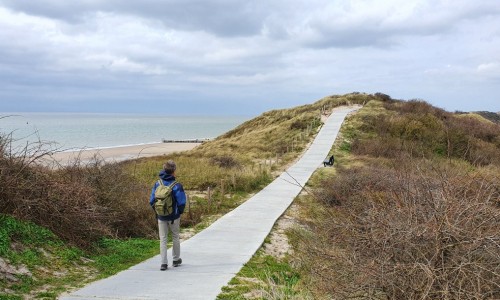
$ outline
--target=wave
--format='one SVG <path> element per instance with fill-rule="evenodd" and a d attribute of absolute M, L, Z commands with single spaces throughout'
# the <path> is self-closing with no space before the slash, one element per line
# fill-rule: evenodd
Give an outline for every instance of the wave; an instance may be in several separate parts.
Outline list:
<path fill-rule="evenodd" d="M 139 146 L 146 146 L 150 145 L 163 144 L 161 143 L 163 142 L 160 141 L 156 142 L 149 142 L 145 143 L 129 144 L 112 146 L 94 147 L 86 147 L 78 148 L 78 147 L 67 149 L 60 152 L 74 152 L 92 150 L 99 150 L 108 149 L 121 148 Z"/>

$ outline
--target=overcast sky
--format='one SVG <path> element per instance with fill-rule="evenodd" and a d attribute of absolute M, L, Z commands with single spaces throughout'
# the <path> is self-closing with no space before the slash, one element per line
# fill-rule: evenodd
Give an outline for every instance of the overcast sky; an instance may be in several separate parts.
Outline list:
<path fill-rule="evenodd" d="M 236 114 L 255 115 L 270 109 L 289 107 L 309 103 L 328 95 L 357 91 L 369 93 L 382 92 L 399 99 L 422 99 L 448 110 L 481 110 L 500 111 L 500 0 L 268 0 L 264 1 L 228 0 L 0 0 L 0 112 L 49 111 L 106 112 L 145 112 L 187 114 Z"/>

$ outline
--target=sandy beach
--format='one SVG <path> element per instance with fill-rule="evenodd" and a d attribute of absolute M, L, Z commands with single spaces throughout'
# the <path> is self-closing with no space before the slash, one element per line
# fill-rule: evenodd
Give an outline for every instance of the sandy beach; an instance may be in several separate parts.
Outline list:
<path fill-rule="evenodd" d="M 155 144 L 139 145 L 118 147 L 99 149 L 94 149 L 77 151 L 57 152 L 51 155 L 52 159 L 59 164 L 64 165 L 73 162 L 76 158 L 83 162 L 89 161 L 96 155 L 101 159 L 107 162 L 115 162 L 145 157 L 159 156 L 175 152 L 179 152 L 194 149 L 200 143 L 157 143 Z"/>

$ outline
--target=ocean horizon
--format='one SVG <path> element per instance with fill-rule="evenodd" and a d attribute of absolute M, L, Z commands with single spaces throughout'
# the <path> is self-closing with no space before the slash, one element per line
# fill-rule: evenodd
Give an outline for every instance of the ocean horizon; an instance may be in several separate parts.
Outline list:
<path fill-rule="evenodd" d="M 41 142 L 52 149 L 60 151 L 75 151 L 85 149 L 101 149 L 161 143 L 163 139 L 172 140 L 201 139 L 212 139 L 232 129 L 250 119 L 250 116 L 176 116 L 145 114 L 119 113 L 30 113 L 0 113 L 0 132 L 4 135 L 11 135 L 13 147 L 19 149 L 31 144 Z"/>

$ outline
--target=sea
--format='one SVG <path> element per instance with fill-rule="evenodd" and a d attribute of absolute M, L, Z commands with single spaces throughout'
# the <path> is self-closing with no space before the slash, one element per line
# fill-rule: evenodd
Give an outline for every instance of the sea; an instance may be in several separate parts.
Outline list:
<path fill-rule="evenodd" d="M 60 151 L 72 151 L 84 149 L 97 149 L 158 143 L 163 140 L 212 139 L 232 129 L 251 118 L 251 116 L 178 116 L 134 114 L 86 113 L 0 113 L 0 133 L 12 138 L 12 146 L 19 149 L 34 143 L 42 142 L 51 149 L 56 149 Z"/>

